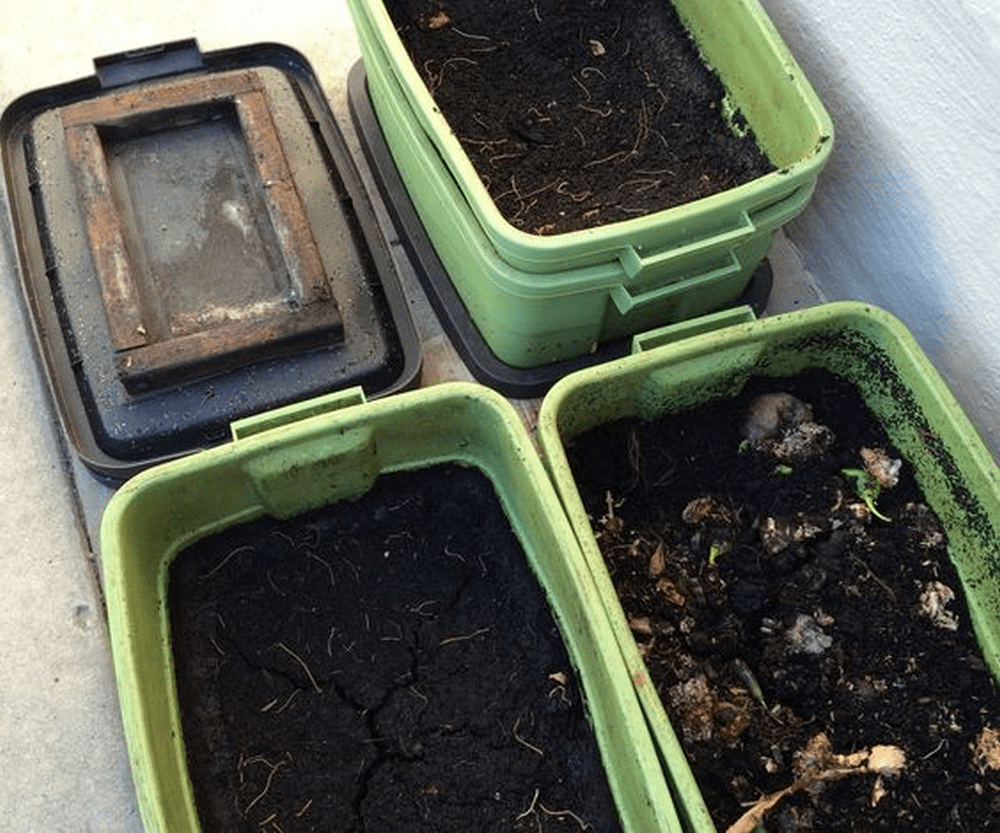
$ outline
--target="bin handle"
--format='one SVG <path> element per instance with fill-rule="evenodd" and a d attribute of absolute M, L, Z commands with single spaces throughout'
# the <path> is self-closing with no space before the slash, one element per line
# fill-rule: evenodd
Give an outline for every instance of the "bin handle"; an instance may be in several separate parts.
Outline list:
<path fill-rule="evenodd" d="M 295 423 L 319 415 L 366 403 L 365 393 L 360 385 L 298 402 L 234 421 L 230 426 L 233 442 Z"/>
<path fill-rule="evenodd" d="M 756 321 L 757 317 L 752 307 L 747 304 L 720 311 L 637 334 L 633 337 L 631 352 L 635 354 L 649 351 L 664 345 L 674 343 L 691 337 L 737 325 Z"/>
<path fill-rule="evenodd" d="M 694 259 L 705 253 L 721 247 L 733 247 L 756 234 L 758 229 L 746 211 L 741 211 L 737 226 L 727 231 L 701 239 L 691 243 L 647 254 L 643 254 L 631 244 L 625 246 L 618 254 L 618 259 L 627 277 L 633 279 L 644 273 L 649 274 L 668 269 L 675 264 L 687 259 Z"/>
<path fill-rule="evenodd" d="M 625 284 L 618 284 L 611 289 L 609 295 L 623 317 L 644 306 L 662 301 L 673 294 L 697 291 L 698 285 L 712 283 L 740 274 L 743 268 L 733 251 L 727 253 L 727 262 L 722 266 L 694 277 L 676 281 L 649 291 L 633 294 Z"/>

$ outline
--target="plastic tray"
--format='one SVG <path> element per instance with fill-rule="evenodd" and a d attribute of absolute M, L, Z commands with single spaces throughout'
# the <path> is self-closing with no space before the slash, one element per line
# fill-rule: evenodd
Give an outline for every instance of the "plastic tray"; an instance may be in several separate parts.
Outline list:
<path fill-rule="evenodd" d="M 174 681 L 166 597 L 168 565 L 178 552 L 198 538 L 264 515 L 282 518 L 365 493 L 380 473 L 421 468 L 448 461 L 478 467 L 491 481 L 551 605 L 573 663 L 577 668 L 613 795 L 626 831 L 677 831 L 680 827 L 652 740 L 592 582 L 556 496 L 527 433 L 512 406 L 489 389 L 466 383 L 447 383 L 365 404 L 360 390 L 340 392 L 233 424 L 233 442 L 150 470 L 129 481 L 114 496 L 104 516 L 101 535 L 109 624 L 124 727 L 142 815 L 148 833 L 195 833 L 200 830 L 188 777 Z"/>
<path fill-rule="evenodd" d="M 545 461 L 594 577 L 660 751 L 687 830 L 708 833 L 715 830 L 687 760 L 644 665 L 609 576 L 566 458 L 564 446 L 587 429 L 627 417 L 651 419 L 735 395 L 751 375 L 784 376 L 810 368 L 824 368 L 857 385 L 866 403 L 912 468 L 927 500 L 944 525 L 983 655 L 994 676 L 1000 679 L 1000 472 L 976 431 L 910 333 L 889 313 L 857 302 L 837 302 L 756 321 L 748 310 L 736 310 L 672 326 L 637 338 L 633 355 L 600 367 L 581 371 L 559 382 L 544 399 L 539 418 L 538 437 Z"/>
<path fill-rule="evenodd" d="M 828 115 L 756 0 L 727 0 L 708 9 L 688 0 L 674 4 L 702 52 L 727 89 L 729 104 L 740 110 L 778 170 L 720 194 L 646 216 L 593 229 L 548 236 L 526 234 L 503 219 L 410 60 L 380 0 L 348 0 L 365 62 L 372 102 L 407 191 L 444 268 L 486 343 L 503 363 L 526 369 L 587 354 L 596 346 L 659 325 L 704 314 L 733 301 L 743 292 L 778 228 L 805 207 L 831 150 L 832 128 Z"/>

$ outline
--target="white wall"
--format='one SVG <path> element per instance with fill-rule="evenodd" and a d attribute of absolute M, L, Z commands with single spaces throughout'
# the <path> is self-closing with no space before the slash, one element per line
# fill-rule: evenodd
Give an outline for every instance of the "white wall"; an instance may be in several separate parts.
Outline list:
<path fill-rule="evenodd" d="M 995 0 L 761 0 L 832 116 L 837 134 L 830 163 L 821 176 L 812 205 L 785 229 L 805 268 L 828 299 L 858 298 L 882 306 L 904 320 L 1000 460 L 1000 293 L 997 280 L 1000 267 L 1000 6 Z"/>

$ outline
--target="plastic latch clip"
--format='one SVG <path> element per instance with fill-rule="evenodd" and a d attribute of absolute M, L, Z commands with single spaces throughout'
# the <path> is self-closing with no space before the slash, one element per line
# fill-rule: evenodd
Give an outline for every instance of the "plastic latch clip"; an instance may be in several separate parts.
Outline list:
<path fill-rule="evenodd" d="M 195 39 L 185 39 L 122 52 L 93 59 L 96 73 L 102 89 L 119 87 L 165 76 L 178 74 L 203 68 L 204 64 L 201 51 Z"/>
<path fill-rule="evenodd" d="M 646 352 L 668 344 L 672 344 L 693 337 L 738 325 L 756 321 L 757 317 L 752 307 L 745 305 L 736 307 L 705 315 L 638 334 L 632 338 L 632 354 Z"/>

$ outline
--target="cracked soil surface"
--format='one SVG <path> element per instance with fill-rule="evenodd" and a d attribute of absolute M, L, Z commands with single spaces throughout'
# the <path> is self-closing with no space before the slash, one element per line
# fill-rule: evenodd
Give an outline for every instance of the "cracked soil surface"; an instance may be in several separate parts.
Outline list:
<path fill-rule="evenodd" d="M 596 746 L 565 649 L 544 596 L 488 480 L 477 470 L 445 466 L 381 477 L 367 495 L 284 521 L 260 520 L 202 540 L 178 556 L 170 571 L 170 605 L 178 690 L 190 771 L 203 828 L 214 831 L 386 833 L 404 831 L 539 831 L 620 829 Z"/>
<path fill-rule="evenodd" d="M 413 62 L 501 213 L 510 223 L 530 233 L 546 235 L 619 222 L 728 190 L 773 170 L 741 115 L 735 118 L 746 132 L 736 136 L 721 116 L 725 91 L 716 73 L 704 63 L 670 3 L 659 0 L 577 0 L 386 0 L 385 5 Z"/>

